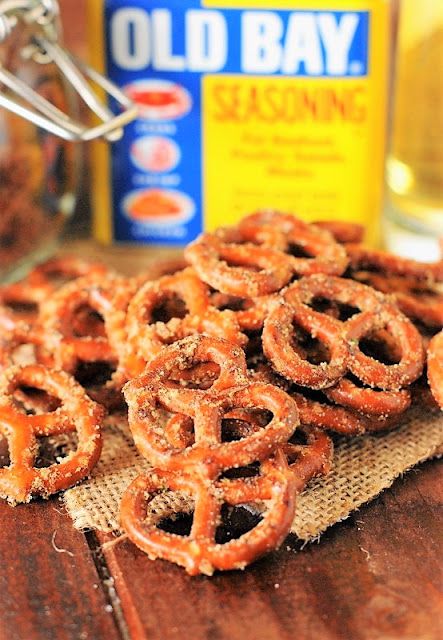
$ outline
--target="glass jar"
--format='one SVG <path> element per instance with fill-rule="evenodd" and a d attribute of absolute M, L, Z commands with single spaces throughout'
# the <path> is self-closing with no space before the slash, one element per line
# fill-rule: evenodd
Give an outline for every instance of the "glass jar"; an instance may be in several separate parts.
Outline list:
<path fill-rule="evenodd" d="M 425 261 L 435 261 L 440 259 L 443 239 L 443 3 L 436 0 L 400 0 L 399 5 L 399 24 L 397 37 L 395 78 L 393 96 L 392 123 L 386 175 L 386 202 L 384 222 L 385 242 L 388 249 L 405 256 Z"/>
<path fill-rule="evenodd" d="M 66 220 L 73 212 L 76 200 L 80 157 L 80 148 L 13 112 L 5 109 L 0 109 L 0 279 L 5 280 L 17 277 L 34 263 L 47 257 L 54 251 Z M 51 59 L 36 61 L 32 43 L 33 26 L 25 24 L 19 17 L 0 45 L 0 64 L 16 77 L 24 82 L 33 90 L 63 111 L 74 115 L 74 95 L 62 78 L 57 67 Z M 4 97 L 14 100 L 14 91 L 4 86 L 1 93 Z"/>
<path fill-rule="evenodd" d="M 135 117 L 135 108 L 127 97 L 104 77 L 74 58 L 59 45 L 58 3 L 54 0 L 0 0 L 0 280 L 7 281 L 22 277 L 31 266 L 49 256 L 57 246 L 65 223 L 75 207 L 80 166 L 80 146 L 73 143 L 101 137 L 112 142 L 122 136 L 122 127 Z M 85 124 L 78 119 L 80 99 L 96 115 L 96 122 Z M 96 93 L 97 86 L 104 93 L 111 96 L 118 112 L 114 114 Z"/>

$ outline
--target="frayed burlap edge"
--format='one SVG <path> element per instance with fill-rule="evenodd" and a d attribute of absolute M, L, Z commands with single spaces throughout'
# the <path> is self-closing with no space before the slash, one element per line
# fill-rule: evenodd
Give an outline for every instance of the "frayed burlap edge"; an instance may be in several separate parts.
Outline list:
<path fill-rule="evenodd" d="M 375 497 L 394 482 L 396 478 L 420 462 L 443 453 L 443 413 L 424 411 L 415 408 L 406 415 L 402 426 L 389 433 L 348 439 L 339 438 L 336 443 L 333 467 L 328 477 L 314 479 L 298 499 L 296 516 L 291 531 L 304 541 L 316 539 L 331 525 L 348 517 L 350 513 Z M 119 532 L 119 504 L 123 492 L 135 477 L 150 467 L 136 450 L 124 418 L 108 418 L 105 432 L 104 447 L 101 459 L 89 480 L 65 492 L 63 500 L 76 528 L 112 532 Z M 167 494 L 160 504 L 155 504 L 155 511 L 167 515 L 184 505 L 182 498 Z"/>

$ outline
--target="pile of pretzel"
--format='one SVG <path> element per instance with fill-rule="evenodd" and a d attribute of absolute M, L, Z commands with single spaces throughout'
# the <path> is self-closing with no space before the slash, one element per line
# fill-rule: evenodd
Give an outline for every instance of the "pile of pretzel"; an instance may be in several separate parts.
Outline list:
<path fill-rule="evenodd" d="M 121 504 L 121 523 L 132 541 L 152 557 L 169 559 L 196 574 L 243 567 L 283 542 L 293 520 L 296 496 L 311 478 L 329 472 L 333 452 L 332 433 L 350 436 L 395 428 L 412 402 L 443 405 L 443 262 L 426 265 L 362 247 L 360 226 L 337 222 L 310 224 L 276 211 L 260 211 L 242 220 L 236 227 L 206 233 L 185 249 L 185 258 L 158 264 L 149 271 L 127 279 L 99 264 L 71 258 L 56 258 L 34 269 L 24 281 L 0 288 L 0 432 L 9 446 L 9 465 L 0 469 L 0 495 L 14 504 L 63 490 L 87 476 L 100 457 L 104 413 L 126 410 L 135 445 L 153 467 L 128 487 Z M 167 520 L 157 514 L 154 502 L 166 492 L 178 492 L 192 505 L 192 518 L 185 526 L 180 513 Z M 75 433 L 77 445 L 66 455 L 43 465 L 38 452 L 42 439 Z M 249 526 L 235 532 L 231 518 L 236 509 L 248 514 Z"/>

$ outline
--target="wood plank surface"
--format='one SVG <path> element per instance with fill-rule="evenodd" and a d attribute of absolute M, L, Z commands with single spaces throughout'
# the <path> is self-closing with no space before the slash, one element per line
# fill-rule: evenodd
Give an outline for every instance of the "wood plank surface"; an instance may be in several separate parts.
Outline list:
<path fill-rule="evenodd" d="M 0 500 L 0 640 L 116 640 L 122 638 L 115 621 L 113 607 L 109 599 L 106 587 L 98 573 L 93 557 L 84 535 L 73 528 L 71 519 L 63 513 L 59 500 L 55 498 L 48 501 L 35 501 L 28 505 L 12 507 Z"/>

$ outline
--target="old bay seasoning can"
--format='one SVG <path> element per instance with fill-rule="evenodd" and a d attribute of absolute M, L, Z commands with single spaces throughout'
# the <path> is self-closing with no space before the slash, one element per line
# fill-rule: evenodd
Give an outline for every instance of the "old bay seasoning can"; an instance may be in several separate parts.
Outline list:
<path fill-rule="evenodd" d="M 389 1 L 385 0 L 103 0 L 91 0 L 89 21 L 92 62 L 113 80 L 137 103 L 139 118 L 127 127 L 124 137 L 111 146 L 97 142 L 94 157 L 95 235 L 100 241 L 152 245 L 185 245 L 203 231 L 236 222 L 243 214 L 266 207 L 296 212 L 308 220 L 333 218 L 361 222 L 375 233 L 374 221 L 380 211 L 385 133 Z"/>

